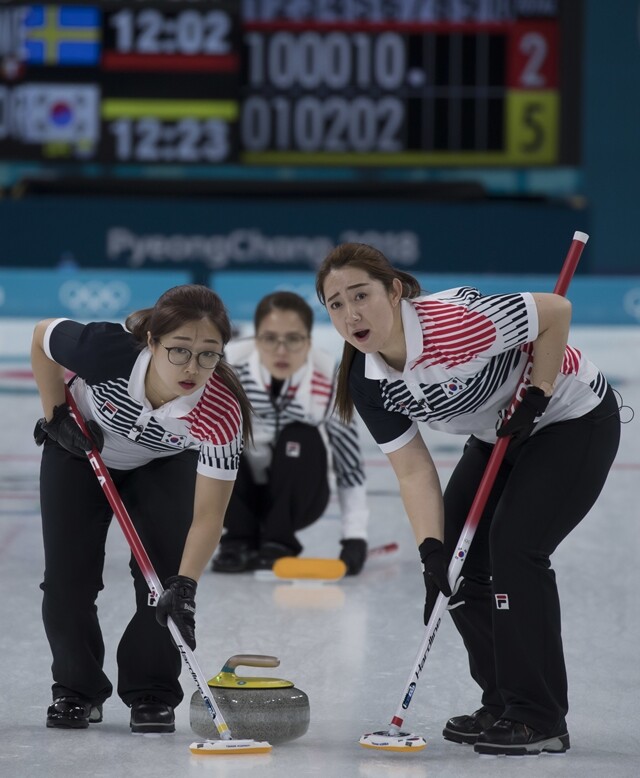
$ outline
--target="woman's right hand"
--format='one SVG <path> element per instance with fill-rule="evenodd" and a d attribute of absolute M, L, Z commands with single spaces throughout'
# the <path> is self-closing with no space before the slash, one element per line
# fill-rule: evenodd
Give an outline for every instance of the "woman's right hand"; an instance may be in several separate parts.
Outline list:
<path fill-rule="evenodd" d="M 53 415 L 50 421 L 41 418 L 37 423 L 34 432 L 34 438 L 37 445 L 44 443 L 45 437 L 49 437 L 71 453 L 78 456 L 84 456 L 95 447 L 101 452 L 104 444 L 104 436 L 101 428 L 94 420 L 86 420 L 85 424 L 92 439 L 88 438 L 82 431 L 71 415 L 69 406 L 65 403 L 54 407 Z"/>
<path fill-rule="evenodd" d="M 426 591 L 426 597 L 424 611 L 424 624 L 427 625 L 435 604 L 437 597 L 441 592 L 447 599 L 452 594 L 448 579 L 448 566 L 445 560 L 443 542 L 429 536 L 419 545 L 419 551 L 423 566 L 423 574 Z"/>

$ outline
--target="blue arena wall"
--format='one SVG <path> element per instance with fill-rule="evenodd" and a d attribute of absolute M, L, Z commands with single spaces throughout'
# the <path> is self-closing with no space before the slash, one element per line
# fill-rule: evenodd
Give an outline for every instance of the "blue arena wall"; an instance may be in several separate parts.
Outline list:
<path fill-rule="evenodd" d="M 121 320 L 134 310 L 152 306 L 160 295 L 171 286 L 190 282 L 190 274 L 180 272 L 153 272 L 70 270 L 0 270 L 0 315 L 5 317 L 46 318 L 66 317 L 81 320 Z"/>
<path fill-rule="evenodd" d="M 0 270 L 0 317 L 29 318 L 67 317 L 82 320 L 120 320 L 136 309 L 151 306 L 164 290 L 174 285 L 192 282 L 189 272 L 124 270 L 61 270 Z M 568 295 L 573 305 L 573 323 L 581 325 L 640 325 L 640 278 L 636 276 L 579 276 L 573 279 Z M 211 274 L 207 281 L 222 297 L 234 322 L 252 321 L 255 304 L 264 295 L 278 289 L 296 291 L 312 305 L 319 323 L 328 323 L 328 316 L 315 295 L 315 273 L 304 271 L 273 272 L 225 271 Z M 416 274 L 425 291 L 435 291 L 465 285 L 476 286 L 485 294 L 520 291 L 552 291 L 557 277 L 552 275 Z"/>

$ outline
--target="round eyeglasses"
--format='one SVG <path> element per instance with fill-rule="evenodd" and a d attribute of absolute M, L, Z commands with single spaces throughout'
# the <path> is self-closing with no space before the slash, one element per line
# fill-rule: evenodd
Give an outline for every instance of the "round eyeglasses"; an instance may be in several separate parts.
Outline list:
<path fill-rule="evenodd" d="M 286 350 L 294 353 L 300 351 L 308 340 L 308 336 L 297 333 L 289 333 L 283 336 L 278 336 L 272 333 L 264 333 L 256 338 L 265 351 L 270 352 L 275 352 L 281 344 Z"/>
<path fill-rule="evenodd" d="M 179 346 L 167 347 L 160 343 L 166 350 L 169 362 L 174 365 L 179 366 L 183 366 L 189 363 L 195 355 L 198 364 L 202 369 L 212 370 L 218 365 L 224 354 L 213 351 L 203 351 L 196 354 L 187 348 Z"/>

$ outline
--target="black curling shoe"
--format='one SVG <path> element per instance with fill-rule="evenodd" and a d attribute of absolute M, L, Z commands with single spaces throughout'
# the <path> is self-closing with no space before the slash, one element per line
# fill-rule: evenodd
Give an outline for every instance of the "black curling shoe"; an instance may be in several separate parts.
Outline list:
<path fill-rule="evenodd" d="M 290 547 L 280 543 L 271 541 L 265 543 L 260 547 L 255 564 L 255 568 L 259 570 L 271 570 L 277 560 L 284 557 L 297 556 L 298 554 Z"/>
<path fill-rule="evenodd" d="M 453 717 L 447 721 L 442 734 L 445 739 L 454 742 L 464 744 L 475 744 L 481 732 L 491 726 L 496 722 L 496 717 L 483 707 L 471 714 Z"/>
<path fill-rule="evenodd" d="M 47 714 L 46 727 L 51 728 L 77 729 L 88 728 L 90 723 L 98 723 L 102 721 L 102 705 L 95 705 L 83 698 L 68 696 L 62 696 L 55 699 L 48 709 Z"/>
<path fill-rule="evenodd" d="M 175 719 L 173 707 L 152 696 L 145 696 L 133 702 L 131 708 L 130 728 L 132 733 L 175 733 Z"/>
<path fill-rule="evenodd" d="M 514 756 L 537 755 L 541 753 L 560 754 L 565 753 L 571 746 L 565 723 L 554 733 L 550 734 L 539 732 L 522 723 L 507 719 L 500 719 L 480 734 L 474 746 L 475 753 L 489 755 L 510 755 Z"/>
<path fill-rule="evenodd" d="M 220 543 L 213 557 L 211 567 L 213 572 L 228 573 L 235 573 L 244 572 L 253 569 L 253 565 L 256 555 L 255 550 L 251 548 L 247 542 L 241 541 L 230 541 L 226 543 Z"/>

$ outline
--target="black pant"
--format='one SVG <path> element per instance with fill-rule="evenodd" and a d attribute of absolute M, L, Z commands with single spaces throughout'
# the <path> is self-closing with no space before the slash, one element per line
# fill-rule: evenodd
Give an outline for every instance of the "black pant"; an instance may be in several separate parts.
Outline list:
<path fill-rule="evenodd" d="M 482 703 L 496 715 L 522 722 L 545 733 L 563 725 L 568 708 L 567 683 L 561 636 L 560 607 L 554 572 L 548 559 L 559 544 L 592 508 L 603 486 L 617 451 L 620 433 L 619 413 L 611 388 L 600 405 L 586 416 L 540 429 L 517 450 L 508 450 L 462 569 L 463 585 L 450 601 L 451 615 L 468 651 L 471 674 L 483 690 Z M 454 552 L 467 515 L 493 447 L 471 437 L 445 491 L 445 547 L 449 559 Z"/>
<path fill-rule="evenodd" d="M 44 625 L 52 653 L 53 695 L 79 695 L 99 704 L 112 694 L 112 684 L 103 671 L 105 649 L 96 607 L 98 592 L 103 589 L 103 571 L 106 539 L 112 516 L 112 511 L 87 459 L 73 456 L 54 442 L 47 441 L 44 446 L 40 478 L 41 504 L 45 562 L 42 609 Z M 197 454 L 189 451 L 153 461 L 145 466 L 129 471 L 110 470 L 111 474 L 144 547 L 160 580 L 178 572 L 185 540 L 192 520 Z M 117 653 L 119 695 L 127 705 L 138 697 L 151 693 L 174 707 L 182 700 L 183 693 L 178 680 L 181 669 L 181 659 L 168 630 L 156 622 L 154 608 L 148 605 L 148 587 L 132 555 L 129 567 L 134 580 L 136 610 L 120 641 Z"/>
<path fill-rule="evenodd" d="M 267 542 L 277 542 L 289 547 L 294 554 L 299 554 L 303 548 L 295 536 L 295 532 L 315 522 L 325 511 L 330 495 L 327 475 L 328 465 L 326 448 L 317 427 L 297 422 L 285 426 L 275 444 L 272 461 L 268 471 L 268 483 L 257 486 L 245 457 L 241 457 L 239 472 L 225 517 L 224 525 L 227 530 L 222 540 L 223 544 L 239 540 L 247 541 L 254 549 Z"/>

